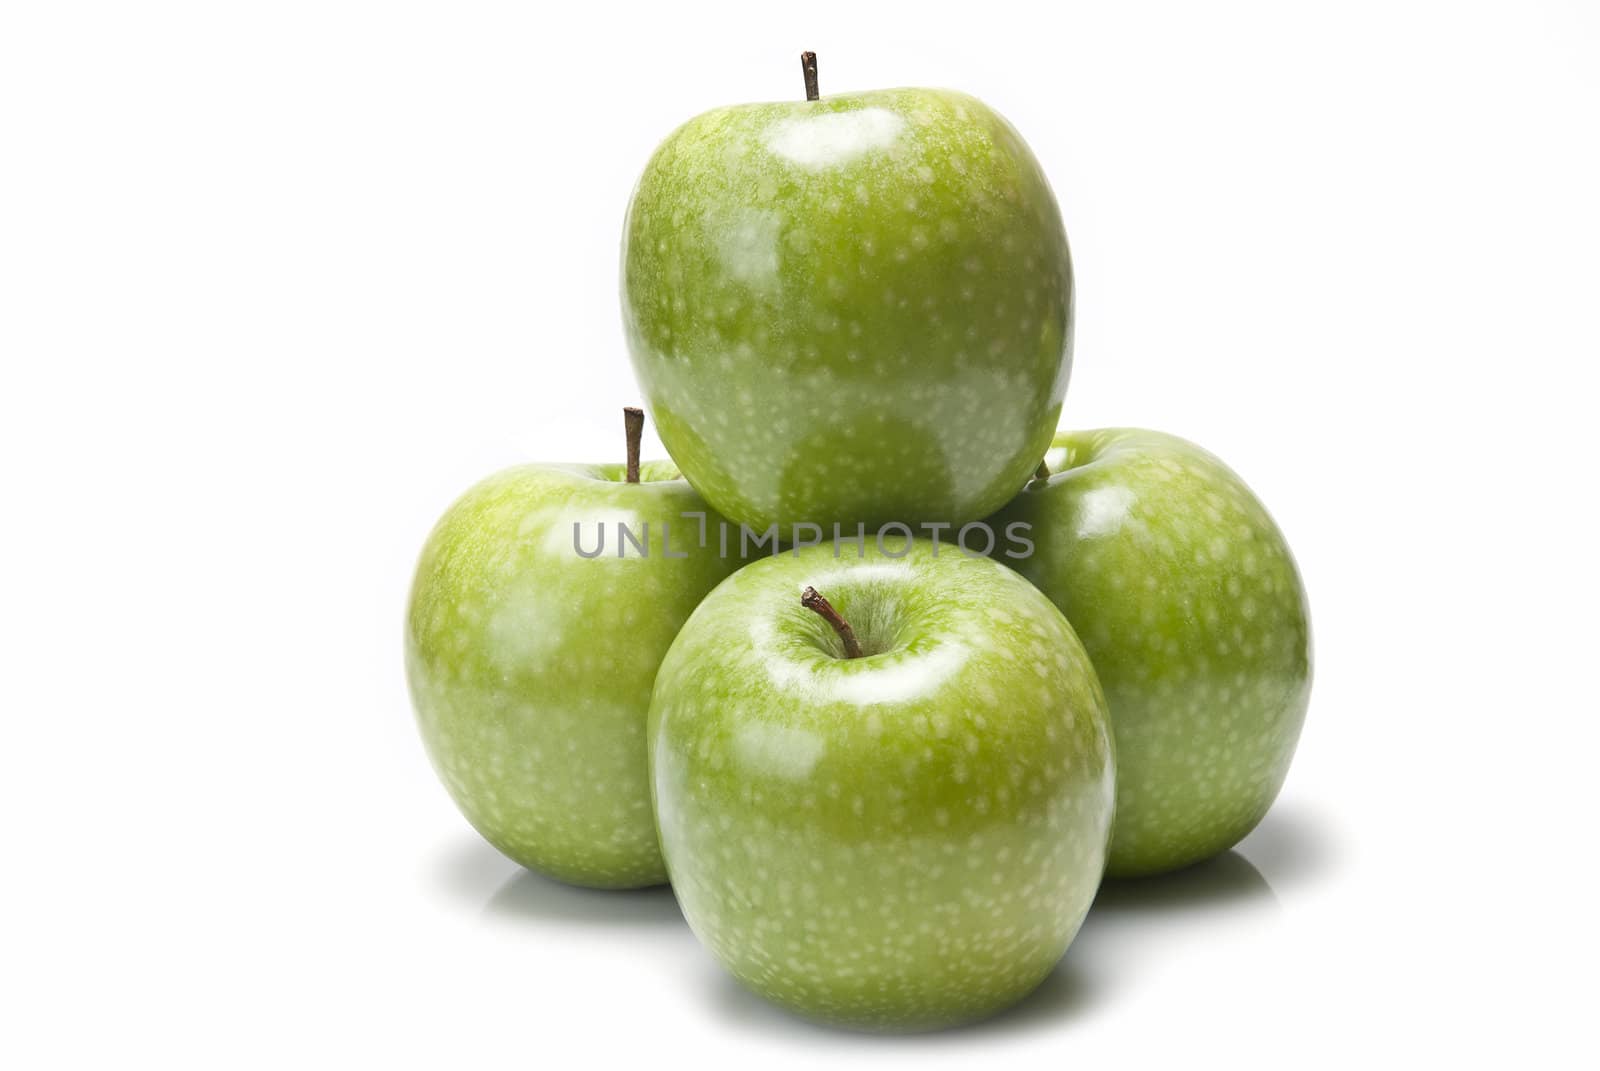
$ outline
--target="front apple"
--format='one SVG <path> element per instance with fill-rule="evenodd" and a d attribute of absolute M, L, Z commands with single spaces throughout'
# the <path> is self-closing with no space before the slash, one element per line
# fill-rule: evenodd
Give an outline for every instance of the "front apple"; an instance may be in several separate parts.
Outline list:
<path fill-rule="evenodd" d="M 1311 640 L 1305 592 L 1283 534 L 1243 481 L 1211 454 L 1179 438 L 1153 431 L 1118 429 L 1061 434 L 1045 460 L 1051 476 L 1031 483 L 991 524 L 1028 523 L 1035 553 L 1009 562 L 1055 602 L 1077 629 L 1105 688 L 1118 752 L 1118 799 L 1109 873 L 1140 876 L 1179 868 L 1228 849 L 1261 820 L 1284 782 L 1306 712 L 1311 684 Z"/>
<path fill-rule="evenodd" d="M 757 561 L 718 586 L 684 626 L 660 669 L 650 712 L 651 773 L 662 847 L 676 894 L 690 924 L 719 960 L 749 988 L 805 1016 L 866 1029 L 927 1029 L 979 1018 L 1021 999 L 1052 970 L 1079 926 L 1101 880 L 1113 800 L 1113 763 L 1101 692 L 1087 657 L 1061 613 L 1025 581 L 994 562 L 919 540 L 898 560 L 869 544 L 863 559 L 852 544 L 818 546 Z"/>
<path fill-rule="evenodd" d="M 632 197 L 623 235 L 623 313 L 631 357 L 663 442 L 692 485 L 728 518 L 758 528 L 802 522 L 840 525 L 972 521 L 1004 505 L 1048 446 L 1068 382 L 1073 303 L 1072 269 L 1059 209 L 1039 164 L 1013 127 L 977 99 L 946 90 L 898 89 L 718 109 L 691 120 L 667 138 L 649 162 Z"/>
<path fill-rule="evenodd" d="M 669 463 L 645 463 L 632 483 L 623 465 L 525 465 L 496 474 L 468 491 L 440 520 L 422 551 L 411 594 L 405 640 L 407 672 L 418 721 L 430 758 L 462 813 L 490 843 L 520 864 L 576 884 L 616 888 L 655 884 L 665 879 L 651 812 L 646 768 L 645 719 L 655 671 L 679 628 L 703 596 L 741 563 L 698 538 L 705 504 Z"/>

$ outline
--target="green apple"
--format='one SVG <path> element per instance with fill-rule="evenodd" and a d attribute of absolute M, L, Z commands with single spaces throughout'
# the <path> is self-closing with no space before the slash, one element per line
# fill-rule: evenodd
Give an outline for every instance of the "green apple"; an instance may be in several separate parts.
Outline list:
<path fill-rule="evenodd" d="M 1220 853 L 1241 840 L 1264 816 L 1285 779 L 1308 706 L 1313 663 L 1306 593 L 1283 535 L 1245 483 L 1213 455 L 1177 437 L 1153 431 L 1116 429 L 1061 434 L 1045 461 L 1049 478 L 1032 481 L 991 525 L 1027 524 L 1034 551 L 1026 557 L 1001 557 L 1053 600 L 1072 622 L 1099 674 L 1109 705 L 1118 758 L 1117 810 L 1108 872 L 1132 877 L 1172 870 Z"/>
<path fill-rule="evenodd" d="M 721 963 L 755 992 L 807 1017 L 863 1029 L 922 1030 L 980 1018 L 1019 1000 L 1051 971 L 1079 927 L 1102 876 L 1114 796 L 1113 760 L 1103 698 L 1088 658 L 1057 608 L 1017 575 L 991 560 L 921 540 L 880 550 L 868 544 L 825 544 L 782 553 L 745 567 L 708 596 L 676 638 L 659 672 L 650 712 L 650 766 L 661 843 L 676 894 L 690 925 Z M 831 619 L 860 647 L 853 658 Z"/>
<path fill-rule="evenodd" d="M 898 89 L 717 109 L 691 120 L 670 135 L 650 159 L 634 192 L 624 227 L 622 258 L 624 324 L 632 359 L 663 443 L 692 485 L 729 519 L 760 529 L 802 522 L 830 525 L 972 521 L 1004 505 L 1047 449 L 1067 387 L 1073 322 L 1073 276 L 1061 215 L 1040 165 L 1014 128 L 977 99 L 943 89 Z"/>
<path fill-rule="evenodd" d="M 637 445 L 629 449 L 637 483 L 623 465 L 522 465 L 494 475 L 475 486 L 448 510 L 426 542 L 412 587 L 405 638 L 406 667 L 421 733 L 431 760 L 463 814 L 488 841 L 514 861 L 564 881 L 598 887 L 635 887 L 666 880 L 653 823 L 646 766 L 645 722 L 655 673 L 674 636 L 702 597 L 741 563 L 709 539 L 701 546 L 701 516 L 712 529 L 721 521 L 668 463 L 637 465 Z"/>

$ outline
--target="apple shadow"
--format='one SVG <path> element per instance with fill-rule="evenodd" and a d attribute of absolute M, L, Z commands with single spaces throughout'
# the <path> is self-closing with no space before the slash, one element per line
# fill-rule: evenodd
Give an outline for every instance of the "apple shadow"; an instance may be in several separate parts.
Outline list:
<path fill-rule="evenodd" d="M 522 868 L 477 836 L 464 836 L 454 840 L 432 870 L 433 885 L 450 900 L 476 906 L 510 878 L 523 872 Z"/>
<path fill-rule="evenodd" d="M 1326 824 L 1304 808 L 1291 803 L 1275 806 L 1257 827 L 1234 850 L 1248 858 L 1268 876 L 1274 889 L 1286 890 L 1316 879 L 1337 864 L 1341 849 Z"/>
<path fill-rule="evenodd" d="M 463 838 L 444 855 L 434 872 L 436 887 L 453 901 L 469 906 L 490 920 L 616 929 L 647 927 L 688 930 L 672 892 L 666 884 L 642 889 L 605 890 L 571 886 L 520 866 L 477 837 Z"/>
<path fill-rule="evenodd" d="M 625 928 L 688 929 L 670 886 L 662 885 L 639 889 L 593 889 L 568 885 L 532 871 L 522 870 L 503 883 L 485 903 L 482 910 L 486 917 L 515 921 L 535 921 L 562 925 Z"/>
<path fill-rule="evenodd" d="M 1257 866 L 1235 849 L 1175 872 L 1146 878 L 1108 879 L 1102 884 L 1091 910 L 1090 919 L 1097 912 L 1123 914 L 1228 908 L 1252 904 L 1277 906 L 1278 902 L 1273 888 Z"/>
<path fill-rule="evenodd" d="M 1227 912 L 1276 913 L 1280 908 L 1272 887 L 1257 867 L 1235 850 L 1172 874 L 1148 878 L 1104 881 L 1079 932 L 1055 971 L 1030 995 L 1009 1011 L 958 1032 L 963 1036 L 1009 1035 L 1067 1026 L 1087 1010 L 1113 996 L 1118 989 L 1132 981 L 1127 966 L 1142 957 L 1131 956 L 1133 942 L 1147 942 L 1146 934 L 1159 930 L 1193 927 L 1195 919 Z"/>
<path fill-rule="evenodd" d="M 1298 886 L 1322 873 L 1333 863 L 1337 852 L 1325 827 L 1304 810 L 1292 806 L 1276 807 L 1236 847 L 1210 859 L 1171 873 L 1142 878 L 1105 880 L 1088 917 L 1142 913 L 1172 916 L 1187 912 L 1279 908 L 1278 891 Z"/>

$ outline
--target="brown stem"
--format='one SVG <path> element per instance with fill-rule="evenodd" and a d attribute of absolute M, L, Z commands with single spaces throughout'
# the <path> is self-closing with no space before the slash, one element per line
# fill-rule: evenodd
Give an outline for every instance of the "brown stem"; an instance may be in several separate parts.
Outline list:
<path fill-rule="evenodd" d="M 817 101 L 820 95 L 818 85 L 817 56 L 813 51 L 804 51 L 801 55 L 801 61 L 807 101 Z"/>
<path fill-rule="evenodd" d="M 825 598 L 812 587 L 807 586 L 802 593 L 801 605 L 823 617 L 838 634 L 843 644 L 847 658 L 862 658 L 863 652 L 849 623 L 843 619 Z"/>
<path fill-rule="evenodd" d="M 634 407 L 625 407 L 624 412 L 627 453 L 626 482 L 633 484 L 640 483 L 640 456 L 641 440 L 644 423 L 644 414 L 642 409 Z"/>
<path fill-rule="evenodd" d="M 1045 461 L 1041 460 L 1033 476 L 1033 480 L 1047 480 L 1051 474 L 1049 469 Z"/>

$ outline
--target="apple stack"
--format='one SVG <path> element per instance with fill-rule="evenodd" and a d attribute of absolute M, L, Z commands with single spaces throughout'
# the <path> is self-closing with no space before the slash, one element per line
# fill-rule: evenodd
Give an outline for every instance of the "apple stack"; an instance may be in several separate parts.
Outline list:
<path fill-rule="evenodd" d="M 804 57 L 807 100 L 715 109 L 671 133 L 646 166 L 627 213 L 623 244 L 623 320 L 635 370 L 671 463 L 638 461 L 641 411 L 627 411 L 625 464 L 520 466 L 488 478 L 451 506 L 426 543 L 414 582 L 406 629 L 407 671 L 421 731 L 433 764 L 470 823 L 509 858 L 562 881 L 605 889 L 671 882 L 689 925 L 723 965 L 754 991 L 809 1018 L 866 1029 L 923 1030 L 981 1018 L 1016 1002 L 1054 970 L 1104 879 L 1166 873 L 1228 850 L 1260 821 L 1285 778 L 1309 699 L 1311 656 L 1306 596 L 1283 536 L 1244 482 L 1212 455 L 1171 435 L 1135 429 L 1056 433 L 1071 362 L 1073 275 L 1059 209 L 1039 164 L 1014 128 L 978 100 L 947 90 L 905 89 L 820 97 L 811 54 Z"/>

